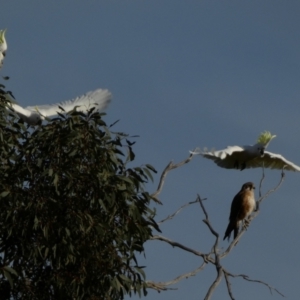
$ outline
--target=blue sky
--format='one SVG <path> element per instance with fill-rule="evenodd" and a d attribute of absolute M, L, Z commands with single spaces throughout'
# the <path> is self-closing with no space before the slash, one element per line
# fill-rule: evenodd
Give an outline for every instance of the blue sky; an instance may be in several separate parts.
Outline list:
<path fill-rule="evenodd" d="M 189 151 L 197 146 L 222 149 L 229 145 L 253 144 L 261 131 L 268 130 L 277 135 L 267 150 L 283 155 L 300 166 L 300 101 L 300 68 L 299 1 L 180 1 L 176 0 L 154 1 L 18 1 L 1 2 L 0 28 L 7 28 L 8 52 L 0 75 L 11 76 L 6 84 L 21 105 L 49 104 L 69 99 L 97 88 L 108 88 L 113 94 L 113 101 L 108 109 L 105 119 L 108 124 L 120 119 L 115 129 L 139 136 L 135 146 L 136 164 L 151 163 L 160 173 L 170 160 L 177 162 L 186 158 Z M 298 254 L 300 205 L 299 201 L 300 177 L 298 173 L 286 172 L 286 178 L 281 188 L 261 205 L 259 214 L 234 250 L 222 263 L 231 273 L 248 275 L 253 279 L 262 280 L 277 288 L 289 299 L 298 299 L 300 291 L 299 280 L 300 263 Z M 262 171 L 258 169 L 241 171 L 221 169 L 212 162 L 196 156 L 190 163 L 168 174 L 161 197 L 164 206 L 157 206 L 157 222 L 183 204 L 196 198 L 197 193 L 208 199 L 205 204 L 213 226 L 222 237 L 226 228 L 232 199 L 246 181 L 252 181 L 258 186 Z M 140 258 L 146 269 L 149 280 L 168 281 L 199 266 L 203 260 L 156 241 L 146 244 L 146 259 Z M 203 252 L 210 250 L 214 239 L 202 221 L 204 217 L 199 205 L 185 209 L 178 217 L 161 227 L 163 235 Z M 159 293 L 151 290 L 146 299 L 157 300 L 202 299 L 217 274 L 212 266 L 207 266 L 204 271 L 176 285 L 178 290 Z M 275 292 L 272 296 L 265 286 L 231 278 L 232 290 L 236 299 L 282 299 Z M 280 178 L 280 170 L 266 170 L 263 192 L 276 185 Z M 224 279 L 214 294 L 213 300 L 229 299 Z M 149 191 L 154 191 L 159 178 L 157 174 L 154 185 L 148 184 Z M 224 250 L 228 243 L 223 240 L 220 245 Z"/>

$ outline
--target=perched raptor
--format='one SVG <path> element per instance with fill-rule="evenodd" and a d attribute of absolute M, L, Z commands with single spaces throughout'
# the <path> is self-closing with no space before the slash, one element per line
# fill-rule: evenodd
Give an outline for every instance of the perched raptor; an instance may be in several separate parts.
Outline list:
<path fill-rule="evenodd" d="M 229 223 L 224 236 L 223 241 L 227 238 L 230 239 L 231 232 L 234 231 L 234 239 L 237 237 L 241 221 L 244 221 L 244 226 L 247 221 L 246 218 L 252 213 L 256 206 L 254 191 L 255 188 L 253 182 L 246 182 L 242 187 L 238 194 L 234 198 L 231 205 L 231 210 L 229 219 Z"/>
<path fill-rule="evenodd" d="M 259 137 L 255 145 L 237 146 L 229 146 L 225 149 L 216 151 L 204 151 L 198 150 L 189 152 L 194 155 L 201 155 L 206 158 L 213 160 L 218 166 L 229 169 L 238 169 L 243 170 L 247 168 L 255 168 L 262 167 L 274 169 L 281 169 L 293 171 L 300 171 L 300 166 L 298 166 L 292 162 L 287 160 L 281 155 L 266 151 L 265 150 L 272 139 L 276 137 L 276 135 L 271 135 L 271 133 L 265 130 Z"/>

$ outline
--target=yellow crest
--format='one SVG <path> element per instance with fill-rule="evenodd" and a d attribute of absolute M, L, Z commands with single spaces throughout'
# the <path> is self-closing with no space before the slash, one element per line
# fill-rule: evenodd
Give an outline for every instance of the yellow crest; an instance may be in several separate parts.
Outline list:
<path fill-rule="evenodd" d="M 276 135 L 272 135 L 269 131 L 265 131 L 263 132 L 259 135 L 259 136 L 257 140 L 257 143 L 261 144 L 265 146 L 267 146 L 272 139 L 276 137 Z"/>
<path fill-rule="evenodd" d="M 7 29 L 3 29 L 5 30 L 0 30 L 0 44 L 5 43 L 5 33 Z"/>

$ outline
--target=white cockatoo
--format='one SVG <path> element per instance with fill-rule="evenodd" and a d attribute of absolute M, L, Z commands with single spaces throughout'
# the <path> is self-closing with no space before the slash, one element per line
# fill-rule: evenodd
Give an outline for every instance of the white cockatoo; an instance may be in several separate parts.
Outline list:
<path fill-rule="evenodd" d="M 276 137 L 276 135 L 271 135 L 271 132 L 265 131 L 259 136 L 256 144 L 252 146 L 249 145 L 245 146 L 229 146 L 225 149 L 217 151 L 201 151 L 199 148 L 194 151 L 190 151 L 190 153 L 196 155 L 196 154 L 201 155 L 206 158 L 213 160 L 218 166 L 229 169 L 238 169 L 242 170 L 246 168 L 255 168 L 262 167 L 274 169 L 283 169 L 293 171 L 300 171 L 300 166 L 298 166 L 284 158 L 282 155 L 269 152 L 265 150 L 272 139 Z"/>
<path fill-rule="evenodd" d="M 6 53 L 7 47 L 6 38 L 5 40 L 5 35 L 6 29 L 2 30 L 0 30 L 0 68 L 2 67 L 4 58 Z"/>
<path fill-rule="evenodd" d="M 105 109 L 111 100 L 112 96 L 108 90 L 104 89 L 97 89 L 97 90 L 89 92 L 72 100 L 69 100 L 62 102 L 50 105 L 44 105 L 30 106 L 23 108 L 16 104 L 12 103 L 8 105 L 12 110 L 16 112 L 21 119 L 26 122 L 30 125 L 35 125 L 37 124 L 46 118 L 57 115 L 57 111 L 61 113 L 70 111 L 76 107 L 77 111 L 86 112 L 94 106 L 99 112 Z M 59 107 L 63 108 L 62 111 Z"/>

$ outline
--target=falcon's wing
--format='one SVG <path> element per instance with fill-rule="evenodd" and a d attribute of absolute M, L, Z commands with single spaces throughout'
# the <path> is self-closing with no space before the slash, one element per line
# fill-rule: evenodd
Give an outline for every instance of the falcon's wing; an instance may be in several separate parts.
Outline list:
<path fill-rule="evenodd" d="M 92 107 L 96 107 L 97 110 L 104 110 L 110 102 L 112 97 L 111 93 L 108 90 L 99 89 L 89 92 L 81 96 L 74 99 L 65 101 L 58 103 L 50 105 L 45 105 L 29 106 L 24 109 L 32 111 L 38 112 L 45 117 L 57 115 L 57 112 L 61 112 L 61 110 L 58 106 L 62 107 L 66 112 L 71 111 L 77 105 L 77 111 L 85 112 Z"/>
<path fill-rule="evenodd" d="M 240 161 L 243 161 L 245 154 L 244 152 L 244 148 L 239 146 L 228 146 L 227 148 L 222 150 L 216 151 L 201 152 L 200 154 L 204 157 L 213 160 L 218 166 L 229 169 L 236 168 L 236 163 Z"/>
<path fill-rule="evenodd" d="M 258 157 L 248 162 L 247 163 L 247 168 L 251 168 L 262 167 L 274 169 L 282 169 L 292 171 L 300 171 L 300 167 L 284 158 L 282 155 L 273 153 L 266 151 L 265 151 L 263 157 Z"/>
<path fill-rule="evenodd" d="M 241 209 L 242 204 L 241 199 L 241 192 L 242 194 L 241 190 L 234 198 L 232 201 L 230 215 L 229 219 L 231 222 L 235 222 L 238 221 L 237 218 L 239 213 Z"/>

